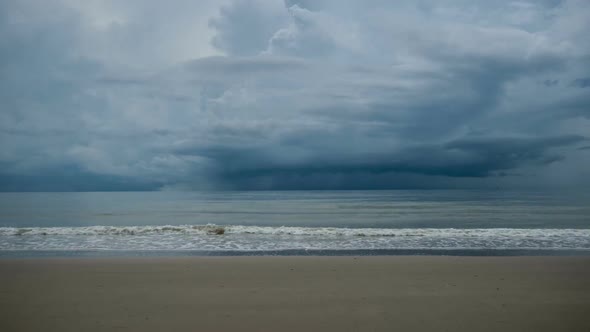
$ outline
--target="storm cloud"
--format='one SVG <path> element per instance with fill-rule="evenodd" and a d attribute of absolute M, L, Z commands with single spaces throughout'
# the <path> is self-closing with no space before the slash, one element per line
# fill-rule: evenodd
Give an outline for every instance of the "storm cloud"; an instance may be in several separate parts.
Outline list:
<path fill-rule="evenodd" d="M 590 3 L 582 0 L 510 1 L 340 1 L 330 0 L 124 1 L 0 1 L 0 190 L 121 190 L 473 188 L 590 187 L 590 155 L 587 149 L 590 136 L 590 22 Z"/>

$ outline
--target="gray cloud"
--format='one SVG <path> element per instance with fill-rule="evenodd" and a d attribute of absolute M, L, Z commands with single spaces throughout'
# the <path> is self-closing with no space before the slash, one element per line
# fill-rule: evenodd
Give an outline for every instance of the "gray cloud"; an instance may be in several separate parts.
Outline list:
<path fill-rule="evenodd" d="M 572 86 L 581 88 L 585 88 L 590 87 L 590 78 L 580 78 L 573 80 L 571 83 Z"/>
<path fill-rule="evenodd" d="M 239 55 L 243 56 L 252 55 L 257 55 L 267 47 L 269 40 L 277 30 L 281 28 L 283 24 L 288 17 L 281 2 L 279 1 L 252 1 L 238 0 L 220 8 L 220 12 L 219 16 L 213 17 L 209 20 L 209 26 L 219 31 L 212 40 L 213 45 L 231 55 Z"/>
<path fill-rule="evenodd" d="M 584 148 L 590 128 L 590 99 L 585 88 L 590 71 L 590 48 L 586 40 L 590 4 L 584 1 L 490 2 L 438 1 L 282 1 L 278 0 L 193 2 L 180 0 L 164 5 L 158 1 L 87 1 L 52 0 L 42 4 L 32 1 L 0 2 L 0 153 L 0 190 L 101 190 L 154 189 L 166 187 L 257 189 L 436 188 L 579 186 L 590 186 L 590 161 Z M 54 15 L 44 15 L 49 7 Z"/>
<path fill-rule="evenodd" d="M 257 179 L 266 179 L 260 182 L 261 188 L 292 189 L 297 186 L 289 183 L 288 179 L 298 178 L 300 182 L 313 181 L 316 186 L 321 187 L 323 182 L 318 182 L 318 177 L 333 174 L 350 178 L 360 175 L 365 178 L 389 176 L 393 181 L 381 185 L 396 188 L 400 187 L 395 183 L 402 174 L 413 174 L 425 176 L 439 176 L 463 178 L 480 178 L 492 176 L 504 176 L 506 171 L 512 171 L 523 165 L 544 165 L 559 161 L 564 157 L 552 149 L 584 141 L 582 136 L 561 136 L 538 139 L 510 138 L 466 138 L 436 145 L 416 145 L 396 151 L 377 153 L 366 153 L 360 152 L 354 155 L 340 155 L 330 151 L 316 151 L 312 158 L 292 158 L 292 153 L 305 146 L 312 152 L 313 138 L 306 142 L 301 140 L 295 145 L 269 148 L 268 146 L 250 147 L 221 146 L 178 150 L 180 154 L 193 154 L 209 158 L 215 162 L 211 175 L 218 177 L 218 182 L 229 181 L 240 188 L 246 184 L 251 185 Z M 347 188 L 348 184 L 344 182 L 329 183 L 331 189 Z M 371 185 L 363 187 L 362 183 L 355 183 L 355 187 L 371 189 Z M 401 187 L 408 186 L 407 181 Z"/>

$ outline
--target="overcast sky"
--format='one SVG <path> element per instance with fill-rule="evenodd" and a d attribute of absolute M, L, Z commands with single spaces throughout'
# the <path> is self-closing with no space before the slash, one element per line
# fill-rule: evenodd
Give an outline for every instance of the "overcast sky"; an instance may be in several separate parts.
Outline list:
<path fill-rule="evenodd" d="M 226 0 L 195 1 L 189 0 L 0 0 L 0 190 L 127 190 L 461 188 L 590 188 L 590 0 L 480 1 Z"/>

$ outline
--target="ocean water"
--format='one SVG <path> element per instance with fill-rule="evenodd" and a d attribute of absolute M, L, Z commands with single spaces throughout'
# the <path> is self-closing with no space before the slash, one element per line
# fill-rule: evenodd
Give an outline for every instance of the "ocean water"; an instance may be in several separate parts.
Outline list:
<path fill-rule="evenodd" d="M 557 254 L 590 253 L 590 194 L 557 192 L 524 192 L 444 190 L 420 191 L 405 190 L 399 191 L 177 192 L 30 193 L 0 193 L 0 256 L 140 254 L 145 255 L 311 254 L 506 254 Z"/>

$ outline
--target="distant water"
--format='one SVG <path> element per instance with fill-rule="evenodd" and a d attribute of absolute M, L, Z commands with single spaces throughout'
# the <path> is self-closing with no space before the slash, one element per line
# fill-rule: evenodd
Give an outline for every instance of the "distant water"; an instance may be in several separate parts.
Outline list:
<path fill-rule="evenodd" d="M 322 254 L 468 253 L 493 254 L 498 252 L 515 253 L 536 253 L 590 252 L 590 194 L 486 191 L 405 191 L 299 191 L 277 192 L 174 192 L 62 193 L 0 193 L 0 255 L 74 254 L 130 252 L 148 254 L 176 253 L 181 254 Z"/>

